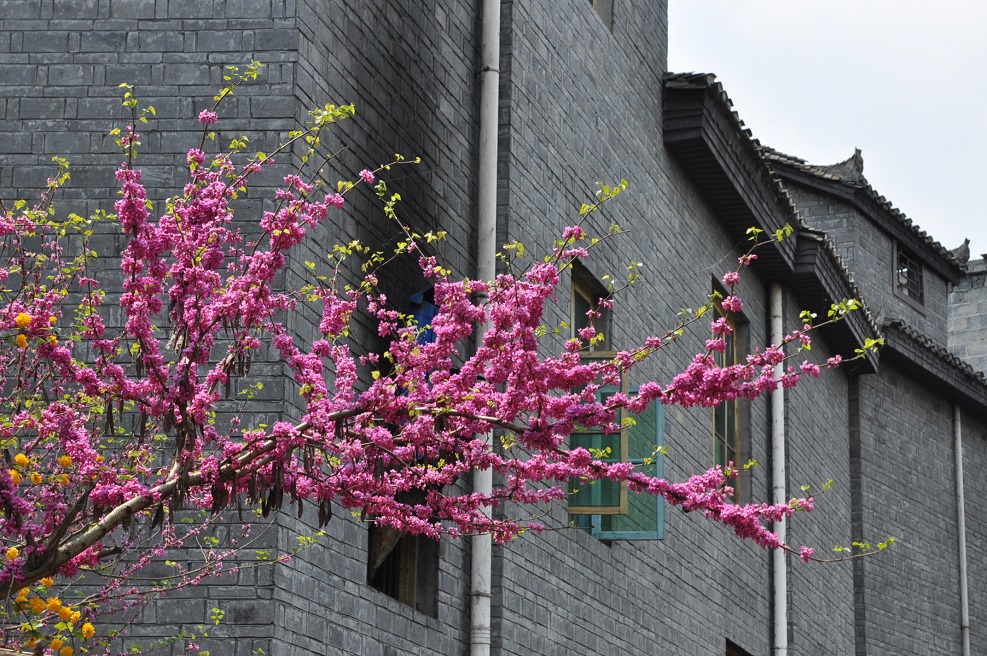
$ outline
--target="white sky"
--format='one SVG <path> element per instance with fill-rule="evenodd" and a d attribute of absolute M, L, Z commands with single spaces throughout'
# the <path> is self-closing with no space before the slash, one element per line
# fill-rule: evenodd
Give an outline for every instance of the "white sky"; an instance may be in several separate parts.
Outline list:
<path fill-rule="evenodd" d="M 946 248 L 954 248 L 970 237 L 972 259 L 987 251 L 984 162 L 987 154 L 987 1 L 973 0 L 669 0 L 669 71 L 716 73 L 744 122 L 762 143 L 815 164 L 831 164 L 848 158 L 858 146 L 862 151 L 865 175 L 873 187 Z"/>

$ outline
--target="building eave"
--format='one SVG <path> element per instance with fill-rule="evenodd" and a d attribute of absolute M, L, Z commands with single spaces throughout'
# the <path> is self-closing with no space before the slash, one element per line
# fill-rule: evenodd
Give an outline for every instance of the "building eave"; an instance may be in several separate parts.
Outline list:
<path fill-rule="evenodd" d="M 801 186 L 822 194 L 842 200 L 858 211 L 880 229 L 905 246 L 922 260 L 924 264 L 952 283 L 957 283 L 962 276 L 962 268 L 944 247 L 918 228 L 911 219 L 895 208 L 863 179 L 859 182 L 849 182 L 817 170 L 789 157 L 779 157 L 774 150 L 766 149 L 767 159 L 772 169 L 784 182 Z"/>
<path fill-rule="evenodd" d="M 801 305 L 824 319 L 833 303 L 850 298 L 862 299 L 835 247 L 825 235 L 807 227 L 781 182 L 764 160 L 760 146 L 731 107 L 731 102 L 714 76 L 705 74 L 670 74 L 665 81 L 664 106 L 664 142 L 667 149 L 713 209 L 722 226 L 736 243 L 745 243 L 748 229 L 755 226 L 770 235 L 790 224 L 796 230 L 792 236 L 758 251 L 756 270 L 765 277 L 785 283 L 796 282 L 792 289 Z M 823 330 L 825 339 L 834 352 L 851 357 L 868 338 L 880 336 L 880 329 L 866 305 L 862 311 L 852 313 L 843 321 Z M 857 366 L 862 373 L 877 371 L 878 357 L 871 357 Z"/>
<path fill-rule="evenodd" d="M 898 319 L 892 319 L 884 322 L 883 327 L 885 345 L 882 351 L 885 361 L 906 371 L 917 380 L 958 404 L 966 410 L 987 420 L 987 381 L 983 373 L 975 371 L 970 365 L 951 353 L 945 348 Z"/>

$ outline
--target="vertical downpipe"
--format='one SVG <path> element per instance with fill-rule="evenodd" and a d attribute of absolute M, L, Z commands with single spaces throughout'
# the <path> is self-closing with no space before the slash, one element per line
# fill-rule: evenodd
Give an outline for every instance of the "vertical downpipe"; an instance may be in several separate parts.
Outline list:
<path fill-rule="evenodd" d="M 957 404 L 954 408 L 953 423 L 954 427 L 956 492 L 956 499 L 958 526 L 958 550 L 961 617 L 962 656 L 970 656 L 971 652 L 970 637 L 970 617 L 968 587 L 964 497 L 963 458 L 963 451 L 961 421 L 961 409 Z"/>
<path fill-rule="evenodd" d="M 784 390 L 780 384 L 771 394 L 772 492 L 772 503 L 781 504 L 788 501 L 786 493 L 786 457 Z M 777 549 L 772 552 L 773 636 L 773 652 L 775 656 L 788 656 L 788 600 L 787 577 L 787 551 Z M 770 339 L 772 344 L 780 345 L 784 337 L 783 326 L 783 302 L 782 289 L 780 283 L 770 283 Z M 786 523 L 783 519 L 773 525 L 780 541 L 786 541 Z M 783 364 L 777 364 L 774 368 L 774 378 L 779 381 L 783 374 Z"/>
<path fill-rule="evenodd" d="M 480 80 L 477 242 L 477 278 L 481 280 L 494 280 L 496 269 L 497 202 L 496 198 L 497 184 L 500 39 L 500 0 L 483 0 L 482 10 Z M 492 537 L 488 534 L 472 536 L 471 545 L 470 620 L 470 656 L 489 656 L 491 647 Z M 473 492 L 482 495 L 491 495 L 493 487 L 493 474 L 491 469 L 473 471 Z M 493 436 L 492 432 L 483 435 L 487 444 L 492 446 Z M 480 340 L 487 329 L 485 325 L 476 332 Z M 477 300 L 483 304 L 486 300 L 485 295 Z M 490 509 L 486 508 L 485 513 L 490 516 Z"/>

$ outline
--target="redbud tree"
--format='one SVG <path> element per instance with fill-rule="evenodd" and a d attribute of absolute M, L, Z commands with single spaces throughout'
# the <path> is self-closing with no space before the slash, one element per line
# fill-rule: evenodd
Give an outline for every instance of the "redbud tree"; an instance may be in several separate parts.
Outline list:
<path fill-rule="evenodd" d="M 403 225 L 386 177 L 405 160 L 367 169 L 326 189 L 323 133 L 355 112 L 352 106 L 324 106 L 275 153 L 246 157 L 242 140 L 225 152 L 206 153 L 220 101 L 257 72 L 254 66 L 217 95 L 217 107 L 202 112 L 203 144 L 187 153 L 187 184 L 162 207 L 149 202 L 137 156 L 141 130 L 154 109 L 141 110 L 129 87 L 123 100 L 134 120 L 116 134 L 126 160 L 115 173 L 120 195 L 112 208 L 87 218 L 56 211 L 57 191 L 70 177 L 64 159 L 38 202 L 5 202 L 0 219 L 0 438 L 6 463 L 0 472 L 2 641 L 13 646 L 87 649 L 99 611 L 144 592 L 126 581 L 146 563 L 195 534 L 216 515 L 228 509 L 248 531 L 256 508 L 265 515 L 286 504 L 313 504 L 324 526 L 336 505 L 368 522 L 434 538 L 489 533 L 500 543 L 542 526 L 531 518 L 552 504 L 563 506 L 572 482 L 610 479 L 726 526 L 763 547 L 784 549 L 769 524 L 813 505 L 810 497 L 779 505 L 732 503 L 730 469 L 715 467 L 679 483 L 649 476 L 633 465 L 567 444 L 574 430 L 618 431 L 621 413 L 640 414 L 651 404 L 710 407 L 738 397 L 751 398 L 819 373 L 819 366 L 804 361 L 775 375 L 774 366 L 798 355 L 810 343 L 811 322 L 736 365 L 717 367 L 714 353 L 724 349 L 730 323 L 715 319 L 705 350 L 671 381 L 644 383 L 635 394 L 617 393 L 600 400 L 596 392 L 661 351 L 712 306 L 712 300 L 661 335 L 642 336 L 638 346 L 601 361 L 581 359 L 581 350 L 601 337 L 593 327 L 594 314 L 620 300 L 617 288 L 590 310 L 589 325 L 553 353 L 541 338 L 545 311 L 572 261 L 590 256 L 596 210 L 627 186 L 604 187 L 549 249 L 546 259 L 489 280 L 457 279 L 428 249 L 444 232 L 418 234 Z M 383 215 L 405 234 L 396 248 L 376 250 L 354 241 L 327 254 L 332 275 L 315 277 L 304 289 L 278 289 L 288 257 L 314 227 L 335 222 L 345 209 L 345 197 L 364 188 L 380 199 Z M 254 404 L 249 394 L 229 394 L 248 378 L 251 360 L 272 349 L 301 391 L 301 420 L 248 429 Z M 435 339 L 422 340 L 424 328 L 388 301 L 379 283 L 398 258 L 411 258 L 434 289 L 436 312 L 428 327 Z M 263 167 L 285 166 L 282 186 L 248 231 L 233 225 L 237 202 Z M 122 253 L 110 263 L 116 288 L 106 283 L 107 262 L 97 271 L 89 239 L 105 222 L 120 232 Z M 238 543 L 207 549 L 206 565 L 173 583 L 192 585 L 237 557 Z M 321 316 L 317 339 L 304 341 L 286 329 L 285 318 L 306 304 Z M 731 292 L 756 254 L 752 248 L 724 278 L 723 309 L 739 312 L 743 301 Z M 469 492 L 469 474 L 490 468 L 504 480 L 491 494 Z M 70 605 L 58 592 L 81 577 L 99 582 L 90 596 Z M 352 327 L 356 318 L 373 325 L 386 348 L 369 350 Z M 494 448 L 483 436 L 493 430 L 510 437 L 511 448 Z M 509 508 L 538 508 L 524 516 L 483 511 L 510 503 Z M 828 323 L 857 306 L 854 300 L 835 305 Z M 176 516 L 201 510 L 199 524 L 181 524 Z M 768 238 L 754 231 L 755 246 L 786 237 L 784 230 Z"/>

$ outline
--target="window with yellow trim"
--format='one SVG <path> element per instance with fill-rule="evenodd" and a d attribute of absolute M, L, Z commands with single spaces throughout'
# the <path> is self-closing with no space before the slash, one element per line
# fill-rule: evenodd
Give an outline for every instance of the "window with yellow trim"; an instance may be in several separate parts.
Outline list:
<path fill-rule="evenodd" d="M 586 530 L 601 540 L 638 540 L 663 538 L 663 504 L 656 496 L 630 492 L 626 484 L 605 480 L 586 481 L 573 479 L 569 483 L 569 512 L 574 526 Z M 642 472 L 655 476 L 663 476 L 663 460 L 657 449 L 663 445 L 663 417 L 661 404 L 653 403 L 643 414 L 632 416 L 622 409 L 616 418 L 621 430 L 609 433 L 598 430 L 576 430 L 570 438 L 570 448 L 586 447 L 598 460 L 606 462 L 631 462 Z M 572 267 L 572 280 L 570 314 L 570 338 L 578 337 L 580 330 L 592 324 L 602 337 L 581 351 L 582 361 L 613 359 L 618 353 L 609 350 L 610 311 L 598 303 L 609 294 L 606 289 L 582 264 L 574 263 Z M 604 404 L 615 392 L 631 393 L 626 374 L 617 386 L 602 386 L 596 393 L 597 400 Z"/>
<path fill-rule="evenodd" d="M 713 464 L 725 467 L 731 462 L 739 470 L 738 477 L 730 483 L 735 490 L 733 500 L 746 503 L 751 497 L 751 475 L 743 466 L 752 458 L 749 424 L 750 403 L 745 399 L 736 399 L 722 402 L 713 408 L 712 416 L 713 454 Z M 715 364 L 720 367 L 730 366 L 740 363 L 747 352 L 749 339 L 749 325 L 743 315 L 725 311 L 719 303 L 715 301 L 714 306 L 719 316 L 725 318 L 732 329 L 730 334 L 723 336 L 726 348 L 723 352 L 713 352 Z"/>

